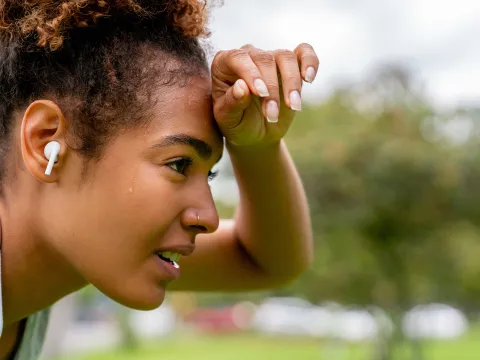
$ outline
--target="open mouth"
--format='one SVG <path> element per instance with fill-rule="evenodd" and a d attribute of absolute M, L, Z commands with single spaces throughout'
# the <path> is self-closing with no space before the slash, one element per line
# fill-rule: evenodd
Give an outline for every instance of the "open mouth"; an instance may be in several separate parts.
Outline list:
<path fill-rule="evenodd" d="M 160 252 L 156 254 L 158 255 L 157 256 L 164 261 L 171 264 L 172 265 L 176 268 L 178 269 L 179 268 L 178 261 L 181 255 L 177 253 L 171 252 Z"/>

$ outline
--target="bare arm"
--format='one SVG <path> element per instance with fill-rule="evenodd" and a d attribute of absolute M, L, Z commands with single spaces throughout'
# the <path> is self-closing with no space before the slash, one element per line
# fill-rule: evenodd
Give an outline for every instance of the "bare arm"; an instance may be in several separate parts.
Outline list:
<path fill-rule="evenodd" d="M 250 152 L 240 152 L 230 151 L 232 161 L 240 190 L 240 205 L 233 220 L 223 220 L 215 233 L 198 236 L 195 254 L 181 260 L 182 277 L 172 285 L 172 289 L 191 290 L 213 290 L 230 291 L 259 289 L 281 285 L 297 277 L 308 267 L 312 259 L 312 235 L 308 207 L 302 185 L 285 145 L 281 143 L 264 149 Z"/>

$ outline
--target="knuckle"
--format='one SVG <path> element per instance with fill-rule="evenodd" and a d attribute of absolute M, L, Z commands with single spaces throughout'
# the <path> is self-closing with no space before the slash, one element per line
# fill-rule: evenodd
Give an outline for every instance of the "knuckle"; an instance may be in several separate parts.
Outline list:
<path fill-rule="evenodd" d="M 244 49 L 233 49 L 228 52 L 229 57 L 230 57 L 235 60 L 240 60 L 244 59 L 247 55 L 247 51 Z"/>
<path fill-rule="evenodd" d="M 267 82 L 266 84 L 269 91 L 272 95 L 277 94 L 278 94 L 279 90 L 279 86 L 278 83 L 272 82 Z"/>
<path fill-rule="evenodd" d="M 277 54 L 277 58 L 281 61 L 288 60 L 286 61 L 295 60 L 295 62 L 297 58 L 293 52 L 285 49 L 281 49 L 283 50 L 279 50 L 275 53 Z"/>
<path fill-rule="evenodd" d="M 319 60 L 315 53 L 305 53 L 301 58 L 302 61 L 307 60 L 308 60 L 310 64 L 314 66 L 318 66 L 319 64 Z"/>
<path fill-rule="evenodd" d="M 229 72 L 226 69 L 226 65 L 222 59 L 218 57 L 217 61 L 213 61 L 211 65 L 211 69 L 212 77 L 215 78 L 219 76 L 225 75 L 225 72 Z"/>
<path fill-rule="evenodd" d="M 300 49 L 309 50 L 313 51 L 313 47 L 309 44 L 304 42 L 304 43 L 299 44 L 297 48 Z"/>
<path fill-rule="evenodd" d="M 259 76 L 259 73 L 257 68 L 253 66 L 248 68 L 248 74 L 251 78 L 255 78 L 255 77 Z"/>
<path fill-rule="evenodd" d="M 275 61 L 273 54 L 269 52 L 258 52 L 255 56 L 255 61 L 261 64 L 266 65 L 270 65 L 274 63 Z"/>
<path fill-rule="evenodd" d="M 290 74 L 285 77 L 284 82 L 289 84 L 292 86 L 298 87 L 301 83 L 301 80 L 299 75 Z"/>
<path fill-rule="evenodd" d="M 307 43 L 303 43 L 299 45 L 298 45 L 294 51 L 294 53 L 302 58 L 307 57 L 316 57 L 316 55 L 315 51 L 311 45 Z"/>
<path fill-rule="evenodd" d="M 221 50 L 217 52 L 214 58 L 220 58 L 224 56 L 226 52 L 225 50 Z"/>
<path fill-rule="evenodd" d="M 212 74 L 215 74 L 220 71 L 220 69 L 222 61 L 222 53 L 221 55 L 219 51 L 215 56 L 212 61 L 212 65 L 210 67 Z"/>
<path fill-rule="evenodd" d="M 241 49 L 250 50 L 254 49 L 256 47 L 252 46 L 254 45 L 249 43 L 244 45 L 241 48 Z"/>
<path fill-rule="evenodd" d="M 215 55 L 212 62 L 212 68 L 215 64 L 215 67 L 218 63 L 223 57 L 225 53 L 225 51 L 218 51 Z"/>

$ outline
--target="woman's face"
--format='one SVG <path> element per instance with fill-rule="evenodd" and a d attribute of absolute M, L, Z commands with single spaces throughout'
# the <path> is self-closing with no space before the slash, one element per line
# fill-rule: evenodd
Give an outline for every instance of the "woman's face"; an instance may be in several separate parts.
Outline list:
<path fill-rule="evenodd" d="M 222 154 L 223 141 L 213 119 L 209 81 L 205 78 L 194 78 L 188 86 L 164 89 L 156 106 L 153 119 L 147 126 L 123 132 L 109 145 L 100 161 L 90 164 L 86 178 L 82 179 L 82 166 L 76 166 L 74 173 L 65 173 L 59 181 L 64 184 L 49 194 L 49 202 L 41 213 L 54 215 L 55 222 L 43 219 L 49 242 L 82 276 L 111 298 L 127 306 L 140 309 L 150 309 L 158 307 L 163 301 L 167 284 L 178 276 L 178 269 L 158 256 L 159 251 L 183 252 L 188 253 L 192 251 L 197 233 L 215 231 L 219 221 L 209 186 L 209 173 Z"/>

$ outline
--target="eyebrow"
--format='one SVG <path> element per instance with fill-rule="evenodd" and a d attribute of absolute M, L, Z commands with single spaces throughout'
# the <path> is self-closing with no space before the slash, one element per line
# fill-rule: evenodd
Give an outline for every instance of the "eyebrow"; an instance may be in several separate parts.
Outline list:
<path fill-rule="evenodd" d="M 159 148 L 177 145 L 185 145 L 190 147 L 194 149 L 201 158 L 206 161 L 210 159 L 212 155 L 213 151 L 212 147 L 204 141 L 194 137 L 184 134 L 177 134 L 169 135 L 165 137 L 160 141 L 153 144 L 151 148 Z M 217 162 L 221 159 L 221 155 L 217 161 Z"/>

